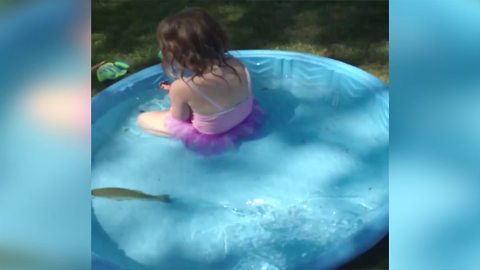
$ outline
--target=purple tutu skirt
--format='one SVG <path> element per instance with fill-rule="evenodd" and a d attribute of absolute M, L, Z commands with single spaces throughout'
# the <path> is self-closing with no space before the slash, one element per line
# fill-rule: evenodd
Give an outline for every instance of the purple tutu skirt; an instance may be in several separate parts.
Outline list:
<path fill-rule="evenodd" d="M 263 122 L 264 114 L 257 101 L 254 99 L 252 111 L 241 123 L 229 130 L 223 133 L 217 134 L 205 134 L 200 132 L 194 128 L 191 122 L 182 121 L 169 117 L 165 123 L 172 137 L 181 140 L 185 146 L 187 148 L 203 155 L 208 155 L 217 154 L 236 147 L 241 140 L 247 139 L 253 137 L 258 134 Z"/>

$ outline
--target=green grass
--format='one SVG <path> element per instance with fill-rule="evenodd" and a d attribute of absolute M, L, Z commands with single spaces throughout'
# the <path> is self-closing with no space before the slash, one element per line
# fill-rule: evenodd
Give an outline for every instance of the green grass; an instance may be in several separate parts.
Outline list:
<path fill-rule="evenodd" d="M 155 34 L 157 25 L 164 16 L 177 12 L 186 7 L 199 6 L 204 8 L 224 25 L 230 37 L 232 49 L 273 49 L 305 52 L 337 59 L 361 68 L 373 74 L 388 83 L 388 2 L 378 1 L 237 1 L 198 1 L 178 0 L 166 1 L 144 0 L 92 0 L 92 65 L 104 60 L 111 61 L 123 59 L 131 63 L 130 74 L 158 62 L 156 56 L 158 49 Z M 113 82 L 97 83 L 95 76 L 92 82 L 92 96 Z"/>

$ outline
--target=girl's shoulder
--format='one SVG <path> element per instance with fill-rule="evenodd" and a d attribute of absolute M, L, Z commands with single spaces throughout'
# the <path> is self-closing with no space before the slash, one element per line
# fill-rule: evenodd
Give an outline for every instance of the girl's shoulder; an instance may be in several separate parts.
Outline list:
<path fill-rule="evenodd" d="M 228 64 L 237 69 L 244 69 L 245 67 L 243 63 L 238 59 L 234 57 L 231 57 L 227 59 L 227 64 Z"/>
<path fill-rule="evenodd" d="M 171 85 L 171 87 L 169 91 L 170 96 L 175 95 L 173 96 L 180 97 L 184 97 L 188 96 L 189 92 L 188 90 L 189 86 L 186 80 L 187 79 L 176 79 Z"/>

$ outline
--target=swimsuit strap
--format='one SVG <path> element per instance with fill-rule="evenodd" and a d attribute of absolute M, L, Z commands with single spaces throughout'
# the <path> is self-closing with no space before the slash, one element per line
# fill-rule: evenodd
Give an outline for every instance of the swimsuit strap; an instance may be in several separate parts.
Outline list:
<path fill-rule="evenodd" d="M 191 79 L 187 80 L 186 81 L 187 85 L 197 94 L 201 96 L 206 100 L 212 105 L 221 111 L 222 111 L 225 109 L 209 97 L 199 88 L 193 83 L 193 80 L 189 80 Z"/>
<path fill-rule="evenodd" d="M 247 80 L 248 88 L 249 93 L 252 94 L 251 84 L 251 80 L 249 72 L 247 68 L 245 67 L 247 66 L 244 66 L 244 70 L 246 75 Z"/>
<path fill-rule="evenodd" d="M 193 80 L 189 79 L 185 80 L 185 81 L 187 84 L 194 92 L 202 97 L 219 110 L 222 111 L 225 109 L 221 106 L 202 91 L 199 87 L 194 84 Z M 249 94 L 251 95 L 252 93 L 251 84 L 251 80 L 249 72 L 245 66 L 244 69 L 246 75 L 248 87 Z"/>

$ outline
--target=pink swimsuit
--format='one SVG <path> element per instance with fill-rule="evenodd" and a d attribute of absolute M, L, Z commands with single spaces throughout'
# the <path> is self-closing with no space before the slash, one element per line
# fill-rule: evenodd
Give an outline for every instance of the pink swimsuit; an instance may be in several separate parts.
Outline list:
<path fill-rule="evenodd" d="M 204 115 L 193 112 L 192 123 L 193 127 L 195 128 L 200 132 L 206 134 L 217 134 L 225 132 L 242 122 L 251 112 L 253 107 L 253 99 L 251 91 L 251 86 L 250 77 L 248 72 L 245 68 L 247 79 L 249 95 L 247 99 L 234 107 L 226 110 L 223 108 L 216 102 L 211 99 L 200 89 L 194 84 L 191 80 L 187 82 L 193 91 L 197 94 L 201 96 L 220 111 L 219 113 L 208 115 Z"/>
<path fill-rule="evenodd" d="M 247 99 L 230 109 L 225 109 L 209 97 L 189 79 L 187 83 L 196 94 L 202 97 L 221 112 L 209 115 L 205 115 L 194 112 L 190 121 L 181 121 L 170 116 L 165 121 L 167 128 L 173 137 L 181 139 L 188 148 L 196 150 L 204 154 L 218 153 L 234 145 L 239 139 L 253 135 L 259 128 L 263 114 L 252 94 L 250 75 L 247 69 L 245 68 L 247 79 L 249 95 Z"/>

